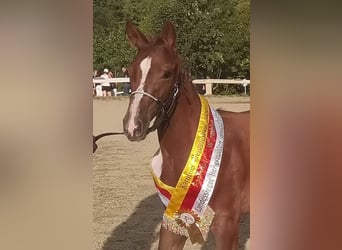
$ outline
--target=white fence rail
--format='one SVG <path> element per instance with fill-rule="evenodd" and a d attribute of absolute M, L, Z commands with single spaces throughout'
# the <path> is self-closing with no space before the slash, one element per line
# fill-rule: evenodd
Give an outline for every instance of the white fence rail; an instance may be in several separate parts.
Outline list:
<path fill-rule="evenodd" d="M 243 80 L 225 79 L 196 79 L 192 81 L 195 84 L 205 84 L 206 88 L 206 95 L 212 95 L 212 85 L 216 83 L 219 84 L 239 84 L 243 85 L 245 94 L 247 94 L 247 85 L 250 84 L 250 80 L 243 79 Z"/>
<path fill-rule="evenodd" d="M 96 92 L 96 96 L 102 96 L 103 94 L 101 84 L 107 83 L 129 83 L 130 81 L 130 79 L 126 77 L 116 78 L 102 78 L 98 77 L 93 79 L 93 84 L 95 88 Z M 117 89 L 115 88 L 113 89 L 114 95 L 115 96 L 124 94 L 123 93 L 123 91 L 117 91 Z"/>
<path fill-rule="evenodd" d="M 93 81 L 94 85 L 96 83 L 102 84 L 103 83 L 126 83 L 130 82 L 130 78 L 124 77 L 120 77 L 122 78 L 94 78 Z"/>
<path fill-rule="evenodd" d="M 197 79 L 193 80 L 194 85 L 195 84 L 205 84 L 206 90 L 206 95 L 212 95 L 212 88 L 213 84 L 239 84 L 243 85 L 245 94 L 247 94 L 247 87 L 250 83 L 250 80 L 242 79 L 244 80 L 224 79 Z M 94 78 L 93 80 L 93 84 L 114 83 L 127 83 L 131 80 L 130 79 L 126 77 L 122 77 L 124 78 L 106 78 L 108 79 L 102 78 Z M 115 96 L 124 93 L 122 92 L 117 92 L 115 88 L 114 92 Z"/>

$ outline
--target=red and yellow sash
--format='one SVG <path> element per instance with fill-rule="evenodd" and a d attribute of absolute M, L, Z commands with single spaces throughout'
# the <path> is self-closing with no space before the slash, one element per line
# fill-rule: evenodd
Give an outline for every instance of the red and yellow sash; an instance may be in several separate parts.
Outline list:
<path fill-rule="evenodd" d="M 223 146 L 223 123 L 222 119 L 215 109 L 210 108 L 207 101 L 204 97 L 200 96 L 201 104 L 201 111 L 197 130 L 193 145 L 186 164 L 175 188 L 165 184 L 152 172 L 155 184 L 162 201 L 166 207 L 163 218 L 163 226 L 168 230 L 173 232 L 190 238 L 193 243 L 203 243 L 207 235 L 211 223 L 214 216 L 214 212 L 208 205 L 210 199 L 215 185 L 221 161 Z"/>

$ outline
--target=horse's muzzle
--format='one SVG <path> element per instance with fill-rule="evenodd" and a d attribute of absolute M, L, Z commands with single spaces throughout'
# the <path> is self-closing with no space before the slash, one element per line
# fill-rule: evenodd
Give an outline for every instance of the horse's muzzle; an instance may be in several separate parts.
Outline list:
<path fill-rule="evenodd" d="M 137 142 L 145 139 L 147 135 L 147 126 L 145 126 L 142 120 L 138 119 L 134 122 L 134 127 L 129 125 L 126 118 L 123 121 L 123 127 L 124 133 L 129 140 L 132 141 L 137 141 Z"/>

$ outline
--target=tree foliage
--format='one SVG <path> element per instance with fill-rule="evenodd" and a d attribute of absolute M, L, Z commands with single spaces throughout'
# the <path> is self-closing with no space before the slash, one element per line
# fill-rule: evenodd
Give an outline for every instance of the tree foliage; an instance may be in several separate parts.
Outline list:
<path fill-rule="evenodd" d="M 143 32 L 153 34 L 160 31 L 165 21 L 170 20 L 175 24 L 177 31 L 177 46 L 189 70 L 194 78 L 224 78 L 249 77 L 249 30 L 250 8 L 249 0 L 219 0 L 215 1 L 205 0 L 182 1 L 174 0 L 94 0 L 94 35 L 93 39 L 94 53 L 94 68 L 108 67 L 114 71 L 119 72 L 122 66 L 130 62 L 135 52 L 128 44 L 125 33 L 125 24 L 128 19 L 135 22 Z"/>

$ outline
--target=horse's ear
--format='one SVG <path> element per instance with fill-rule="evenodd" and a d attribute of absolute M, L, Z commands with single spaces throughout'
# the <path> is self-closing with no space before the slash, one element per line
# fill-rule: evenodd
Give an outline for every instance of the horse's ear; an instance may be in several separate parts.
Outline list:
<path fill-rule="evenodd" d="M 176 50 L 176 31 L 174 26 L 170 21 L 166 21 L 164 25 L 162 33 L 162 37 L 165 43 L 166 44 L 175 50 Z"/>
<path fill-rule="evenodd" d="M 147 45 L 148 44 L 148 40 L 144 34 L 139 30 L 133 22 L 129 21 L 126 24 L 126 32 L 129 42 L 130 40 L 131 45 L 139 49 Z"/>

